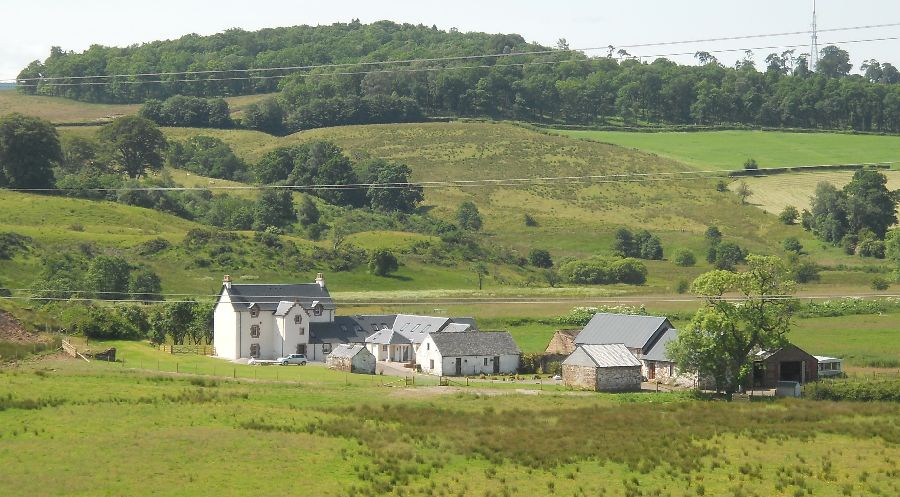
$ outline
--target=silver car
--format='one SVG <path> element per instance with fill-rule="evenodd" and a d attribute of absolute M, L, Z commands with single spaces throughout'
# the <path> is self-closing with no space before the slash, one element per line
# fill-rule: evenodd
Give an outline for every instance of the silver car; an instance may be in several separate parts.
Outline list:
<path fill-rule="evenodd" d="M 298 364 L 304 366 L 308 363 L 306 356 L 303 354 L 291 354 L 285 357 L 280 357 L 275 361 L 283 365 Z"/>

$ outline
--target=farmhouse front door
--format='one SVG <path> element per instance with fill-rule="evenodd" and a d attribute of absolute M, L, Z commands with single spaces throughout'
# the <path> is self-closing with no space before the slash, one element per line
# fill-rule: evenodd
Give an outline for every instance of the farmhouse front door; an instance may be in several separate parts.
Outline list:
<path fill-rule="evenodd" d="M 493 359 L 493 372 L 496 374 L 500 372 L 500 357 L 498 356 L 494 356 Z"/>
<path fill-rule="evenodd" d="M 455 375 L 457 376 L 461 376 L 462 374 L 462 359 L 460 358 L 456 358 L 455 363 Z"/>

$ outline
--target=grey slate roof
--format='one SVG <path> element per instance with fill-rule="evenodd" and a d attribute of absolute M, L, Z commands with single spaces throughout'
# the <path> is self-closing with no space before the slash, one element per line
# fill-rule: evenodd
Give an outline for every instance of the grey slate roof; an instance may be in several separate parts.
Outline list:
<path fill-rule="evenodd" d="M 672 362 L 672 360 L 667 357 L 666 347 L 669 342 L 674 341 L 677 337 L 677 330 L 673 328 L 670 328 L 665 331 L 653 345 L 649 352 L 643 355 L 642 359 L 647 360 L 665 362 Z"/>
<path fill-rule="evenodd" d="M 331 358 L 351 358 L 364 351 L 370 354 L 363 344 L 340 344 L 332 349 L 332 351 L 329 356 Z"/>
<path fill-rule="evenodd" d="M 440 332 L 465 332 L 472 331 L 472 325 L 465 323 L 448 323 Z"/>
<path fill-rule="evenodd" d="M 230 290 L 223 287 L 223 291 L 227 291 L 235 309 L 240 311 L 247 310 L 252 304 L 256 303 L 260 310 L 273 312 L 277 310 L 281 302 L 291 302 L 298 301 L 306 308 L 311 308 L 314 302 L 320 303 L 324 309 L 335 310 L 335 305 L 327 289 L 316 283 L 309 283 L 305 284 L 232 284 Z"/>
<path fill-rule="evenodd" d="M 442 356 L 484 356 L 518 355 L 522 352 L 508 332 L 469 332 L 465 333 L 449 332 L 432 333 L 431 337 Z"/>
<path fill-rule="evenodd" d="M 657 334 L 662 332 L 664 328 L 672 328 L 671 323 L 664 317 L 602 313 L 597 313 L 575 338 L 575 344 L 622 344 L 628 348 L 641 348 L 645 354 L 648 350 Z"/>
<path fill-rule="evenodd" d="M 431 333 L 446 331 L 459 332 L 475 331 L 477 327 L 473 318 L 455 318 L 409 315 L 396 315 L 396 317 L 390 330 L 371 330 L 374 332 L 366 339 L 366 343 L 387 344 L 420 344 Z"/>
<path fill-rule="evenodd" d="M 562 364 L 572 366 L 581 366 L 607 368 L 608 367 L 640 367 L 641 363 L 634 356 L 622 343 L 617 344 L 585 345 L 578 345 L 575 350 Z"/>
<path fill-rule="evenodd" d="M 355 316 L 335 316 L 334 322 L 310 322 L 310 343 L 364 343 L 367 337 L 373 333 L 375 326 L 380 331 L 385 325 L 389 330 L 393 323 L 396 315 L 359 315 Z"/>

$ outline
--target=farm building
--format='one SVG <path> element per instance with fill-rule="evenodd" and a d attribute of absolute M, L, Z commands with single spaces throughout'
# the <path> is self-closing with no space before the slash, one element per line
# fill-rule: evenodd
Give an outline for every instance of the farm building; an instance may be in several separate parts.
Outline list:
<path fill-rule="evenodd" d="M 425 337 L 416 356 L 416 362 L 423 372 L 441 376 L 462 376 L 486 374 L 510 374 L 516 372 L 520 365 L 521 351 L 508 332 L 437 332 Z"/>
<path fill-rule="evenodd" d="M 573 329 L 564 329 L 555 331 L 546 348 L 543 355 L 550 356 L 557 356 L 561 359 L 571 354 L 575 349 L 575 337 L 579 334 L 581 330 Z"/>
<path fill-rule="evenodd" d="M 840 376 L 843 374 L 842 365 L 842 360 L 843 359 L 825 356 L 814 356 L 818 363 L 818 377 L 820 378 Z"/>
<path fill-rule="evenodd" d="M 623 391 L 640 390 L 641 384 L 641 364 L 623 344 L 604 344 L 602 345 L 579 345 L 576 349 L 562 364 L 562 377 L 564 385 L 572 387 L 600 391 Z"/>
<path fill-rule="evenodd" d="M 375 358 L 363 344 L 340 344 L 333 349 L 325 361 L 328 368 L 352 373 L 365 374 L 375 374 L 376 366 L 376 362 Z"/>
<path fill-rule="evenodd" d="M 781 348 L 771 351 L 763 351 L 757 352 L 754 358 L 753 377 L 753 387 L 775 388 L 780 381 L 792 381 L 804 384 L 818 379 L 818 362 L 816 358 L 791 343 Z"/>
<path fill-rule="evenodd" d="M 649 352 L 665 331 L 674 327 L 668 319 L 664 317 L 602 313 L 597 313 L 575 338 L 574 343 L 578 345 L 622 344 L 631 351 L 634 356 L 639 359 Z"/>
<path fill-rule="evenodd" d="M 409 315 L 397 315 L 389 327 L 383 327 L 365 338 L 366 345 L 370 352 L 380 361 L 385 361 L 407 363 L 415 363 L 418 351 L 428 334 L 439 332 L 452 333 L 473 332 L 478 330 L 474 320 L 470 318 L 455 318 Z"/>

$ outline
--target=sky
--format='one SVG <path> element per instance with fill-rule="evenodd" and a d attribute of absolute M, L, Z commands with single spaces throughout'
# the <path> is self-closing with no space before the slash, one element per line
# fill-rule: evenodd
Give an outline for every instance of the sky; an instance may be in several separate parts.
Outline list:
<path fill-rule="evenodd" d="M 809 31 L 813 0 L 630 0 L 484 1 L 461 0 L 434 2 L 422 0 L 355 1 L 345 0 L 314 1 L 290 0 L 155 0 L 147 3 L 122 0 L 45 0 L 41 2 L 1 1 L 10 4 L 0 19 L 0 80 L 14 78 L 30 61 L 48 57 L 51 46 L 59 46 L 68 51 L 83 51 L 93 44 L 119 46 L 177 37 L 189 33 L 210 34 L 237 27 L 249 30 L 280 26 L 329 24 L 359 19 L 365 23 L 381 20 L 438 26 L 442 29 L 520 34 L 527 40 L 553 46 L 559 38 L 565 38 L 571 48 L 605 47 L 802 31 Z M 713 54 L 728 66 L 744 56 L 742 49 L 751 47 L 760 66 L 767 53 L 784 50 L 784 45 L 799 45 L 797 53 L 809 52 L 809 34 L 800 35 L 628 48 L 629 53 L 652 59 L 659 54 L 682 63 L 694 63 L 691 54 L 699 50 L 735 50 Z M 900 2 L 893 0 L 817 0 L 819 30 L 900 22 Z M 839 44 L 850 53 L 855 73 L 863 60 L 872 58 L 900 66 L 900 40 Z M 819 47 L 835 42 L 900 36 L 900 27 L 819 33 Z M 602 55 L 606 51 L 591 51 L 588 55 Z"/>

